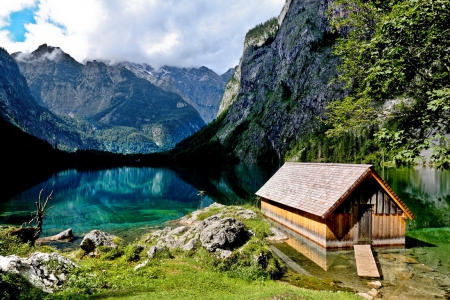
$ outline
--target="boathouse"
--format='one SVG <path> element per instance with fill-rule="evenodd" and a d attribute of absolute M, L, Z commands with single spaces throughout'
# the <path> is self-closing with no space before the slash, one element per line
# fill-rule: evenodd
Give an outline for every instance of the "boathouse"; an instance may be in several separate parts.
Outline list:
<path fill-rule="evenodd" d="M 343 248 L 361 244 L 370 244 L 375 246 L 404 245 L 405 239 L 406 219 L 414 219 L 413 214 L 374 169 L 372 165 L 362 164 L 299 163 L 287 162 L 255 193 L 261 198 L 261 209 L 266 216 L 276 222 L 325 248 Z"/>

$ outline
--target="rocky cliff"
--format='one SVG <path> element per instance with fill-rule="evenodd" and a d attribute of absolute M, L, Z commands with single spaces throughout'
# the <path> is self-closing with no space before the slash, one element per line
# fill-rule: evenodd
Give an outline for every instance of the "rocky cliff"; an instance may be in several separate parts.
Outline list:
<path fill-rule="evenodd" d="M 57 144 L 59 148 L 70 150 L 77 148 L 81 148 L 85 145 L 95 145 L 95 141 L 79 133 L 70 122 L 54 114 L 37 103 L 30 92 L 26 81 L 20 72 L 19 68 L 13 58 L 4 50 L 0 48 L 0 114 L 4 120 L 16 126 L 22 130 L 49 143 L 53 146 Z"/>
<path fill-rule="evenodd" d="M 220 76 L 213 71 L 205 67 L 195 68 L 181 68 L 166 66 L 156 69 L 146 64 L 127 63 L 119 63 L 137 76 L 147 80 L 153 84 L 167 91 L 173 92 L 178 94 L 187 102 L 193 106 L 199 113 L 203 120 L 207 123 L 211 122 L 216 116 L 219 106 L 226 84 L 235 70 L 231 69 Z"/>
<path fill-rule="evenodd" d="M 329 4 L 328 0 L 294 0 L 287 1 L 278 19 L 274 19 L 258 26 L 247 34 L 242 57 L 234 75 L 228 84 L 221 104 L 218 121 L 213 125 L 215 134 L 211 135 L 207 128 L 203 131 L 207 139 L 221 143 L 224 153 L 231 153 L 242 162 L 251 163 L 263 163 L 269 160 L 279 159 L 303 136 L 318 126 L 317 117 L 323 115 L 325 106 L 331 101 L 342 97 L 344 92 L 341 86 L 331 82 L 336 76 L 336 66 L 338 59 L 332 54 L 332 47 L 337 37 L 329 31 L 325 12 Z"/>
<path fill-rule="evenodd" d="M 44 44 L 30 54 L 14 53 L 13 55 L 28 83 L 31 93 L 38 103 L 61 116 L 78 120 L 77 130 L 87 134 L 97 141 L 98 145 L 90 145 L 90 149 L 103 150 L 119 153 L 148 153 L 166 150 L 172 147 L 179 141 L 197 131 L 205 124 L 195 109 L 178 95 L 174 93 L 165 91 L 146 80 L 138 77 L 123 66 L 111 65 L 96 61 L 88 62 L 84 65 L 79 63 L 59 48 L 51 47 Z"/>

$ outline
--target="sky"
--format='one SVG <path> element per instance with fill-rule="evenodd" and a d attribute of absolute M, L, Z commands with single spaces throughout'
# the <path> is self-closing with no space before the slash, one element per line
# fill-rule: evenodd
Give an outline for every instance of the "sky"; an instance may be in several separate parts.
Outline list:
<path fill-rule="evenodd" d="M 155 67 L 167 65 L 181 67 L 198 67 L 205 66 L 220 74 L 237 65 L 242 54 L 244 39 L 248 30 L 259 24 L 279 15 L 286 0 L 0 0 L 0 46 L 7 50 L 10 54 L 15 52 L 30 53 L 43 44 L 60 48 L 81 63 L 95 59 L 112 62 L 128 61 L 139 63 L 147 63 Z"/>

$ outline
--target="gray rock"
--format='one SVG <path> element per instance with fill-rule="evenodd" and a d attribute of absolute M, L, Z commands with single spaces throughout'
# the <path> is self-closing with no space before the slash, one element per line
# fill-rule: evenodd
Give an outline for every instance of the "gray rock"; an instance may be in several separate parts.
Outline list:
<path fill-rule="evenodd" d="M 241 209 L 243 210 L 239 210 L 234 214 L 237 216 L 243 219 L 247 219 L 245 220 L 252 219 L 256 219 L 258 216 L 255 212 L 249 209 Z"/>
<path fill-rule="evenodd" d="M 135 266 L 134 271 L 136 271 L 145 266 L 149 263 L 150 260 L 147 260 L 143 262 L 142 263 Z"/>
<path fill-rule="evenodd" d="M 225 206 L 218 204 L 214 204 L 207 208 L 193 213 L 189 218 L 185 217 L 180 220 L 183 225 L 175 228 L 167 227 L 162 230 L 156 231 L 144 241 L 149 242 L 156 242 L 156 246 L 153 246 L 148 253 L 151 259 L 159 249 L 172 249 L 179 248 L 186 251 L 193 251 L 200 244 L 206 249 L 211 252 L 216 252 L 216 255 L 221 258 L 226 258 L 230 256 L 235 248 L 240 246 L 247 242 L 252 232 L 245 229 L 245 225 L 240 221 L 230 217 L 226 218 L 222 218 L 222 214 L 227 216 L 228 212 L 220 212 L 202 221 L 197 221 L 197 217 L 200 213 L 216 207 L 221 208 Z M 237 207 L 237 213 L 241 212 L 240 217 L 249 218 L 253 218 L 254 211 L 244 209 Z M 234 207 L 231 214 L 236 214 L 236 210 Z"/>
<path fill-rule="evenodd" d="M 88 253 L 92 252 L 99 246 L 106 246 L 115 248 L 118 246 L 115 242 L 120 241 L 120 238 L 114 235 L 98 230 L 93 230 L 86 235 L 85 235 L 83 239 L 80 244 L 80 246 L 84 251 Z"/>
<path fill-rule="evenodd" d="M 196 241 L 199 239 L 193 238 L 189 240 L 182 248 L 182 249 L 186 251 L 190 251 L 195 250 L 196 246 Z"/>
<path fill-rule="evenodd" d="M 207 250 L 211 252 L 215 251 L 217 249 L 231 250 L 238 246 L 244 244 L 249 238 L 248 232 L 245 230 L 245 226 L 242 222 L 232 218 L 217 219 L 215 216 L 205 219 L 202 225 L 205 225 L 200 235 L 200 240 L 203 247 Z"/>
<path fill-rule="evenodd" d="M 231 250 L 217 249 L 216 248 L 215 254 L 218 258 L 223 259 L 229 258 L 232 254 L 233 252 Z"/>
<path fill-rule="evenodd" d="M 154 258 L 156 254 L 164 251 L 168 249 L 166 246 L 156 245 L 157 246 L 152 246 L 148 252 L 147 253 L 147 254 L 150 259 Z"/>
<path fill-rule="evenodd" d="M 267 238 L 269 241 L 276 242 L 280 242 L 288 239 L 288 236 L 285 234 L 280 230 L 274 227 L 272 227 L 270 228 L 272 235 Z"/>
<path fill-rule="evenodd" d="M 22 258 L 14 255 L 6 256 L 0 256 L 0 270 L 4 272 L 8 272 L 22 275 L 29 280 L 30 283 L 37 287 L 42 289 L 46 292 L 52 293 L 54 291 L 60 288 L 65 281 L 70 270 L 78 267 L 77 265 L 68 259 L 56 253 L 45 253 L 35 252 L 25 258 Z"/>

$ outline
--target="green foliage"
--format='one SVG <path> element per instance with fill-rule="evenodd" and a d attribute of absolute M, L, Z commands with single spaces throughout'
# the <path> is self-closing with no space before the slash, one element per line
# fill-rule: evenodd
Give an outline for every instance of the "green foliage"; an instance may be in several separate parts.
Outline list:
<path fill-rule="evenodd" d="M 245 40 L 247 41 L 251 39 L 258 39 L 262 37 L 266 37 L 267 39 L 266 40 L 271 42 L 275 37 L 277 33 L 278 29 L 278 19 L 274 17 L 263 23 L 259 24 L 252 29 L 249 30 L 246 35 Z"/>
<path fill-rule="evenodd" d="M 219 271 L 227 273 L 230 277 L 234 277 L 252 281 L 259 280 L 278 279 L 283 275 L 286 270 L 286 268 L 282 262 L 274 256 L 269 248 L 260 239 L 252 238 L 240 251 L 236 251 L 229 258 L 219 261 L 216 267 Z"/>
<path fill-rule="evenodd" d="M 2 256 L 6 256 L 14 254 L 20 256 L 24 256 L 28 254 L 29 254 L 31 247 L 30 243 L 23 243 L 17 236 L 9 235 L 10 229 L 0 229 L 0 255 Z"/>
<path fill-rule="evenodd" d="M 137 244 L 130 244 L 124 247 L 124 252 L 125 260 L 128 262 L 137 261 L 140 259 L 140 255 L 144 248 L 141 245 Z"/>
<path fill-rule="evenodd" d="M 0 298 L 3 300 L 26 300 L 45 299 L 48 294 L 44 292 L 38 288 L 34 287 L 27 279 L 20 275 L 11 273 L 4 273 L 0 271 Z"/>
<path fill-rule="evenodd" d="M 223 209 L 219 207 L 212 207 L 214 208 L 210 208 L 204 212 L 198 214 L 197 219 L 199 221 L 203 221 L 205 219 L 222 211 Z"/>
<path fill-rule="evenodd" d="M 99 253 L 101 258 L 105 260 L 113 260 L 120 257 L 124 254 L 124 250 L 123 250 L 122 246 L 118 245 L 120 246 L 115 247 L 101 246 L 97 247 L 97 249 Z"/>
<path fill-rule="evenodd" d="M 385 154 L 383 148 L 380 148 L 380 144 L 375 142 L 373 138 L 374 132 L 374 126 L 368 128 L 364 128 L 359 131 L 344 132 L 338 137 L 326 134 L 326 128 L 322 128 L 318 129 L 309 135 L 304 135 L 299 142 L 293 144 L 290 151 L 285 154 L 285 161 L 314 162 L 356 163 L 368 163 L 378 165 L 383 163 Z"/>
<path fill-rule="evenodd" d="M 337 136 L 377 124 L 382 132 L 376 136 L 382 139 L 390 158 L 398 165 L 409 165 L 417 162 L 417 158 L 423 149 L 432 149 L 434 153 L 431 161 L 438 167 L 448 168 L 449 154 L 448 141 L 445 137 L 450 131 L 449 115 L 450 111 L 450 55 L 448 51 L 450 44 L 450 31 L 448 27 L 450 20 L 450 0 L 423 0 L 389 1 L 384 2 L 339 0 L 334 3 L 329 11 L 333 27 L 344 34 L 335 47 L 335 53 L 342 58 L 339 66 L 340 80 L 345 83 L 351 93 L 341 101 L 335 102 L 327 106 L 328 118 L 325 122 L 334 128 L 328 131 L 328 136 Z M 334 14 L 341 9 L 345 14 Z M 389 136 L 383 133 L 390 131 Z"/>

